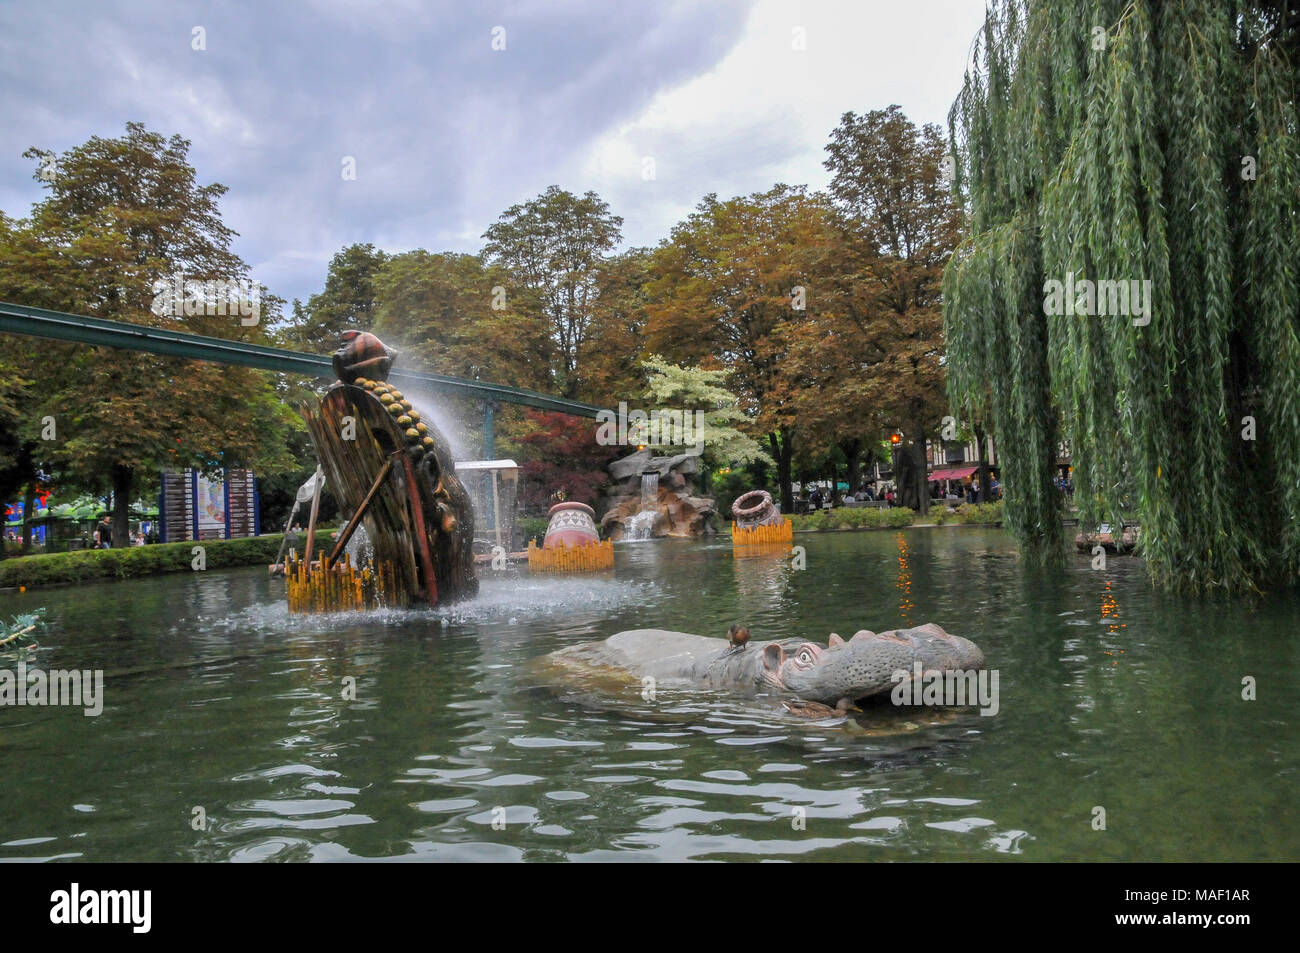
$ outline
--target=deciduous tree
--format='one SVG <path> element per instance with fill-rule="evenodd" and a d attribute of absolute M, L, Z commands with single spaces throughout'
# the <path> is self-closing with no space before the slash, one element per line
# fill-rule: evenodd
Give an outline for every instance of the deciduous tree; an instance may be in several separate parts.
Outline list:
<path fill-rule="evenodd" d="M 323 290 L 311 296 L 305 304 L 295 299 L 290 323 L 283 335 L 286 346 L 324 354 L 336 348 L 342 332 L 350 328 L 372 331 L 378 305 L 375 282 L 388 257 L 369 243 L 345 246 L 332 257 Z"/>
<path fill-rule="evenodd" d="M 1060 496 L 1051 482 L 1060 437 L 1072 448 L 1077 503 L 1085 523 L 1138 519 L 1146 565 L 1157 582 L 1180 588 L 1241 590 L 1297 580 L 1300 561 L 1300 271 L 1295 266 L 1300 196 L 1300 116 L 1296 108 L 1298 23 L 1279 4 L 1262 0 L 1045 0 L 992 2 L 972 67 L 950 117 L 971 234 L 946 271 L 945 316 L 952 397 L 971 416 L 990 419 L 1000 441 L 1008 523 L 1032 554 L 1060 552 Z M 1083 287 L 1069 309 L 1049 306 L 1048 282 L 1122 282 L 1146 301 L 1090 300 Z"/>
<path fill-rule="evenodd" d="M 34 176 L 48 191 L 26 219 L 12 222 L 0 238 L 0 298 L 26 304 L 223 337 L 265 342 L 264 325 L 244 326 L 241 314 L 155 314 L 156 281 L 171 281 L 179 272 L 186 280 L 246 281 L 249 269 L 230 248 L 235 233 L 222 222 L 218 201 L 226 190 L 219 184 L 200 185 L 187 159 L 189 142 L 176 135 L 168 139 L 130 122 L 122 138 L 94 138 L 59 155 L 52 178 L 41 171 L 50 168 L 41 149 L 25 153 L 39 163 Z M 36 442 L 43 417 L 54 417 L 57 439 L 37 442 L 41 461 L 56 469 L 69 488 L 114 492 L 114 545 L 127 543 L 129 506 L 144 476 L 168 467 L 288 466 L 285 438 L 294 421 L 263 372 L 106 348 L 41 344 L 17 370 L 29 382 L 19 402 L 18 438 Z M 272 319 L 280 303 L 261 289 L 261 320 Z"/>
<path fill-rule="evenodd" d="M 483 251 L 488 261 L 505 269 L 511 277 L 512 290 L 519 312 L 540 314 L 549 322 L 554 352 L 552 367 L 555 387 L 566 396 L 575 397 L 580 388 L 578 361 L 591 325 L 602 265 L 606 256 L 621 241 L 622 218 L 611 213 L 607 204 L 593 191 L 580 197 L 552 185 L 540 197 L 509 207 L 483 235 L 488 241 Z"/>
<path fill-rule="evenodd" d="M 784 326 L 804 319 L 831 300 L 826 261 L 834 242 L 833 214 L 826 199 L 803 188 L 779 185 L 766 192 L 724 201 L 709 195 L 655 252 L 648 292 L 647 347 L 675 362 L 726 368 L 753 433 L 765 436 L 777 468 L 783 508 L 789 513 L 793 506 L 791 462 L 798 425 L 796 411 L 797 395 L 808 382 L 791 374 L 785 366 L 789 339 Z"/>

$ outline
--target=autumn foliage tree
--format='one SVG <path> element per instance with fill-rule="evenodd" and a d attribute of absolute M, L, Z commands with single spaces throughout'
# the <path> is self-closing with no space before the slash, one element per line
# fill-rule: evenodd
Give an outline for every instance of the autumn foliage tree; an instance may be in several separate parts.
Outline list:
<path fill-rule="evenodd" d="M 575 397 L 580 387 L 578 364 L 592 322 L 603 262 L 621 239 L 622 218 L 611 213 L 607 204 L 594 191 L 578 196 L 552 185 L 539 197 L 506 209 L 497 221 L 486 230 L 484 254 L 489 263 L 500 267 L 512 278 L 508 291 L 517 301 L 515 306 L 520 313 L 539 315 L 549 324 L 552 348 L 551 370 L 555 389 L 567 397 Z"/>
<path fill-rule="evenodd" d="M 523 312 L 504 290 L 509 278 L 500 266 L 487 266 L 480 256 L 454 253 L 430 253 L 421 249 L 392 256 L 373 279 L 378 302 L 373 329 L 382 339 L 402 349 L 403 366 L 477 380 L 490 380 L 527 388 L 544 388 L 550 378 L 548 325 L 539 315 Z"/>
<path fill-rule="evenodd" d="M 528 409 L 525 413 L 524 431 L 514 439 L 522 459 L 520 495 L 525 511 L 540 515 L 561 495 L 564 500 L 580 502 L 595 507 L 610 478 L 605 467 L 627 449 L 622 447 L 601 445 L 597 440 L 595 422 L 566 414 Z"/>
<path fill-rule="evenodd" d="M 862 422 L 873 441 L 883 436 L 880 427 L 903 430 L 904 442 L 897 466 L 902 504 L 927 511 L 926 440 L 936 438 L 948 409 L 943 364 L 942 281 L 944 268 L 960 238 L 961 215 L 945 175 L 946 142 L 938 125 L 915 126 L 896 105 L 862 115 L 847 112 L 831 135 L 825 167 L 833 174 L 829 190 L 838 211 L 836 303 L 817 313 L 830 319 L 820 340 L 824 360 L 836 361 L 838 373 L 823 374 L 822 397 L 846 419 Z"/>
<path fill-rule="evenodd" d="M 674 362 L 726 369 L 754 434 L 764 437 L 776 466 L 784 510 L 793 509 L 791 462 L 799 425 L 796 409 L 800 392 L 808 384 L 786 365 L 790 324 L 804 321 L 831 301 L 827 270 L 835 239 L 833 213 L 826 199 L 801 187 L 778 185 L 769 191 L 723 201 L 710 194 L 655 252 L 648 294 L 647 348 Z"/>
<path fill-rule="evenodd" d="M 36 178 L 47 191 L 27 219 L 12 221 L 0 234 L 0 299 L 117 320 L 257 342 L 265 342 L 264 323 L 245 327 L 239 314 L 156 314 L 154 280 L 246 280 L 249 269 L 230 248 L 235 233 L 222 222 L 218 202 L 227 189 L 219 184 L 200 185 L 187 159 L 189 142 L 176 135 L 168 139 L 130 122 L 122 138 L 93 138 L 57 157 L 52 177 L 46 151 L 32 149 L 26 155 L 37 162 Z M 39 463 L 57 472 L 61 486 L 101 493 L 112 488 L 114 545 L 127 543 L 129 506 L 145 478 L 168 467 L 287 466 L 285 439 L 294 423 L 263 372 L 106 348 L 41 343 L 39 347 L 6 348 L 8 367 L 0 377 L 19 383 L 10 398 L 16 407 L 19 437 L 38 447 Z M 261 321 L 272 319 L 279 302 L 262 291 Z M 55 440 L 42 439 L 43 419 L 54 418 Z"/>
<path fill-rule="evenodd" d="M 647 285 L 651 278 L 652 250 L 644 248 L 633 248 L 604 260 L 599 269 L 597 280 L 597 295 L 587 336 L 578 354 L 579 397 L 602 406 L 613 406 L 637 393 L 643 382 L 642 362 L 645 355 L 645 330 L 647 322 Z"/>

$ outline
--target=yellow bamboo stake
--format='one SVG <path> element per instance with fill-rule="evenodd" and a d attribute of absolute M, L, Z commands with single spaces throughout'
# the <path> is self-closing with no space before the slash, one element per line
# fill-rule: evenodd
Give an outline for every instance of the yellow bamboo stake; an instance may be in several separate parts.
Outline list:
<path fill-rule="evenodd" d="M 530 572 L 577 572 L 604 571 L 614 568 L 613 542 L 609 540 L 569 546 L 561 542 L 540 548 L 536 546 L 535 541 L 530 540 L 528 546 L 528 563 Z"/>
<path fill-rule="evenodd" d="M 748 529 L 739 527 L 734 521 L 732 525 L 733 546 L 741 547 L 758 545 L 791 544 L 793 540 L 793 526 L 790 520 L 784 518 L 781 523 L 776 525 L 762 525 Z"/>
<path fill-rule="evenodd" d="M 393 567 L 386 563 L 362 569 L 353 566 L 347 553 L 340 561 L 332 563 L 326 558 L 311 572 L 304 559 L 300 559 L 292 552 L 286 564 L 286 596 L 290 612 L 307 612 L 362 611 L 385 606 L 387 594 L 395 591 L 393 584 L 395 577 Z"/>

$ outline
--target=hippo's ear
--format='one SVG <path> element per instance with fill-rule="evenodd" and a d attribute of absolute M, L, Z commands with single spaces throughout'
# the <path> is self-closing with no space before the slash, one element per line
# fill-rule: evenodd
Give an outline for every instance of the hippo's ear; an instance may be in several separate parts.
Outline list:
<path fill-rule="evenodd" d="M 860 630 L 853 635 L 850 641 L 856 641 L 869 639 L 873 639 L 877 636 L 873 631 L 863 629 L 865 630 Z"/>
<path fill-rule="evenodd" d="M 832 632 L 829 638 L 829 646 L 834 647 L 845 643 L 844 639 L 836 633 Z"/>
<path fill-rule="evenodd" d="M 780 669 L 785 659 L 785 653 L 783 648 L 779 643 L 773 642 L 764 647 L 763 660 L 765 668 L 770 671 L 776 671 Z"/>

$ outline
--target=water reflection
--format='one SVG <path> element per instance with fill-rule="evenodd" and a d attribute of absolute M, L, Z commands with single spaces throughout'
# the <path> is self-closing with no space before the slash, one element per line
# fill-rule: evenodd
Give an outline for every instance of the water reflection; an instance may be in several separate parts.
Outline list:
<path fill-rule="evenodd" d="M 105 668 L 105 711 L 99 719 L 60 709 L 0 709 L 0 756 L 22 769 L 0 773 L 0 859 L 293 860 L 368 858 L 600 860 L 643 854 L 660 859 L 792 858 L 833 860 L 1010 857 L 1033 859 L 1296 859 L 1300 825 L 1290 803 L 1300 764 L 1296 719 L 1297 659 L 1288 642 L 1300 628 L 1300 607 L 1292 600 L 1188 606 L 1150 593 L 1139 560 L 1114 560 L 1103 578 L 1083 558 L 1063 571 L 1027 567 L 1000 532 L 953 530 L 802 535 L 810 569 L 795 572 L 783 556 L 734 560 L 728 542 L 660 542 L 617 549 L 618 569 L 608 577 L 533 579 L 522 573 L 486 574 L 478 599 L 441 610 L 290 617 L 263 571 L 196 574 L 10 596 L 10 614 L 45 604 L 52 625 L 42 640 L 42 665 Z M 1002 706 L 993 719 L 962 711 L 930 719 L 885 711 L 838 724 L 806 724 L 731 698 L 662 692 L 653 705 L 634 691 L 601 707 L 527 683 L 529 660 L 564 645 L 648 625 L 721 636 L 730 621 L 747 621 L 761 637 L 889 628 L 896 607 L 904 625 L 933 620 L 976 640 L 1001 673 Z M 1122 805 L 1125 822 L 1101 836 L 1090 830 L 1088 809 L 1098 803 Z M 1248 704 L 1240 701 L 1240 676 L 1264 673 L 1273 687 Z M 188 823 L 194 806 L 205 808 L 209 829 L 195 832 Z M 1205 830 L 1233 830 L 1233 838 L 1205 838 Z"/>
<path fill-rule="evenodd" d="M 1111 581 L 1107 578 L 1101 600 L 1101 618 L 1106 627 L 1107 635 L 1118 635 L 1121 629 L 1126 628 L 1126 623 L 1119 622 L 1119 606 L 1117 597 L 1112 588 Z M 1124 654 L 1124 649 L 1105 649 L 1103 653 L 1110 657 L 1119 654 Z M 1111 665 L 1118 665 L 1118 661 L 1114 660 Z M 1106 640 L 1112 643 L 1116 640 Z"/>
<path fill-rule="evenodd" d="M 905 628 L 911 626 L 910 612 L 916 606 L 912 599 L 912 581 L 911 570 L 908 558 L 908 548 L 906 536 L 900 532 L 894 536 L 898 551 L 898 567 L 896 583 L 896 588 L 900 591 L 899 614 Z"/>

